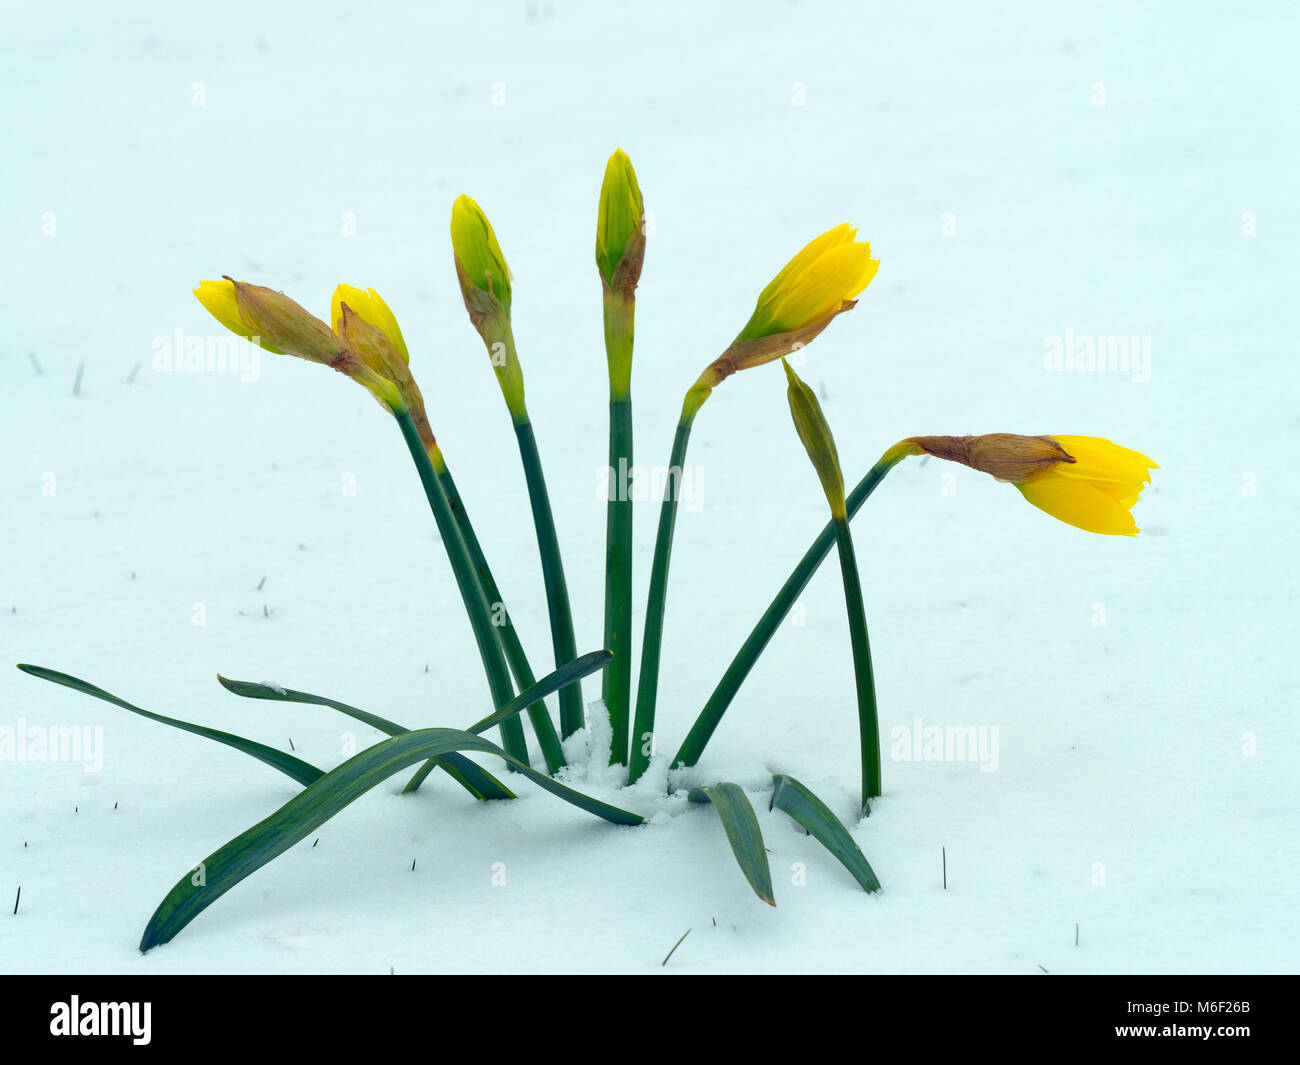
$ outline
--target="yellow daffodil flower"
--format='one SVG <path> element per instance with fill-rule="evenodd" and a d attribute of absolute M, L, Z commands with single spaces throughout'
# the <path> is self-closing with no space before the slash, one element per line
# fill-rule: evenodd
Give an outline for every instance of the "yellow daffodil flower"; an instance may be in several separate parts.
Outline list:
<path fill-rule="evenodd" d="M 1098 437 L 1064 435 L 1022 436 L 1010 433 L 959 437 L 943 436 L 910 438 L 900 443 L 912 454 L 924 453 L 965 464 L 1016 486 L 1028 502 L 1061 521 L 1081 529 L 1098 534 L 1136 536 L 1139 530 L 1130 512 L 1158 464 L 1145 455 Z"/>
<path fill-rule="evenodd" d="M 857 298 L 878 272 L 879 261 L 871 257 L 869 243 L 856 241 L 856 229 L 845 222 L 813 240 L 794 256 L 763 290 L 749 321 L 728 349 L 706 369 L 688 393 L 683 414 L 697 411 L 715 387 L 734 373 L 782 358 L 815 339 L 837 315 L 854 307 Z"/>
<path fill-rule="evenodd" d="M 744 340 L 796 332 L 819 324 L 823 326 L 837 314 L 852 307 L 856 298 L 876 275 L 880 262 L 871 257 L 869 243 L 855 241 L 856 229 L 845 222 L 813 240 L 786 265 L 760 294 L 754 313 L 737 339 Z"/>

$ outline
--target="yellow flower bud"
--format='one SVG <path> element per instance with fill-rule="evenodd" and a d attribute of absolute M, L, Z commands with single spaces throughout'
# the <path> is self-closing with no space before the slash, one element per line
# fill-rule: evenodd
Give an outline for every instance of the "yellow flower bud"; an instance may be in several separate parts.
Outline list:
<path fill-rule="evenodd" d="M 1064 435 L 1022 436 L 1010 433 L 959 437 L 944 436 L 908 438 L 898 446 L 908 446 L 913 454 L 924 453 L 965 464 L 1016 486 L 1028 502 L 1065 523 L 1098 534 L 1135 536 L 1139 531 L 1130 512 L 1157 464 L 1147 456 L 1102 438 Z"/>
<path fill-rule="evenodd" d="M 330 365 L 338 359 L 341 346 L 328 325 L 308 312 L 300 305 L 282 293 L 266 287 L 227 279 L 233 287 L 239 318 L 263 338 L 264 345 L 280 353 L 288 354 L 314 362 Z"/>
<path fill-rule="evenodd" d="M 819 324 L 823 327 L 831 318 L 854 305 L 855 299 L 876 275 L 880 261 L 871 258 L 869 243 L 855 241 L 856 230 L 846 222 L 811 241 L 784 267 L 761 293 L 754 312 L 737 339 L 744 340 L 802 331 Z"/>
<path fill-rule="evenodd" d="M 833 436 L 816 396 L 810 387 L 798 377 L 788 363 L 782 359 L 788 383 L 788 400 L 796 431 L 816 471 L 831 509 L 832 518 L 841 519 L 846 518 L 846 503 L 843 477 Z"/>
<path fill-rule="evenodd" d="M 364 385 L 384 404 L 396 412 L 402 405 L 399 391 L 384 375 L 373 368 L 324 322 L 316 318 L 287 296 L 266 287 L 239 282 L 227 277 L 220 281 L 203 281 L 194 291 L 195 295 L 217 320 L 237 334 L 258 342 L 264 349 L 281 354 L 286 354 L 329 366 Z"/>
<path fill-rule="evenodd" d="M 599 201 L 596 248 L 596 260 L 606 288 L 634 289 L 640 276 L 645 247 L 643 224 L 644 210 L 642 195 L 629 157 L 621 149 L 615 151 L 608 161 Z"/>
<path fill-rule="evenodd" d="M 819 236 L 793 257 L 761 293 L 750 320 L 728 349 L 705 370 L 688 394 L 684 411 L 697 410 L 715 387 L 735 372 L 775 361 L 807 345 L 821 333 L 837 315 L 854 307 L 858 296 L 875 276 L 880 262 L 870 257 L 870 244 L 855 241 L 856 230 L 845 223 Z"/>
<path fill-rule="evenodd" d="M 462 195 L 454 202 L 450 228 L 457 271 L 466 305 L 475 324 L 479 326 L 479 316 L 490 313 L 494 302 L 508 316 L 511 303 L 511 276 L 492 227 L 477 203 L 467 195 Z"/>
<path fill-rule="evenodd" d="M 341 315 L 341 306 L 345 302 L 354 314 L 370 325 L 382 331 L 405 362 L 409 363 L 409 352 L 393 312 L 374 289 L 362 289 L 341 283 L 336 287 L 331 306 L 331 321 L 337 334 Z"/>
<path fill-rule="evenodd" d="M 382 384 L 368 378 L 361 381 L 395 413 L 408 410 L 425 446 L 433 449 L 436 445 L 428 420 L 422 395 L 409 369 L 407 352 L 394 316 L 374 290 L 362 290 L 346 285 L 338 285 L 332 301 L 332 315 L 335 331 L 350 352 L 355 353 Z M 364 306 L 364 314 L 353 309 L 352 299 Z"/>

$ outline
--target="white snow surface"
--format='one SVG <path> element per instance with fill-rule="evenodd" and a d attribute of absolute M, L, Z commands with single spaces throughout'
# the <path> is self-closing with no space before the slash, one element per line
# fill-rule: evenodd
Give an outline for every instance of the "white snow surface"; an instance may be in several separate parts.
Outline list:
<path fill-rule="evenodd" d="M 639 296 L 634 381 L 638 463 L 665 464 L 682 393 L 746 321 L 760 287 L 814 234 L 851 220 L 882 262 L 860 304 L 808 348 L 802 374 L 821 392 L 850 484 L 895 440 L 918 433 L 1053 432 L 1107 436 L 1160 462 L 1133 539 L 1090 536 L 1050 519 L 1005 486 L 958 466 L 910 460 L 893 472 L 854 522 L 880 692 L 887 795 L 853 833 L 886 887 L 874 898 L 768 802 L 773 772 L 796 775 L 852 824 L 858 769 L 852 669 L 840 579 L 832 556 L 743 689 L 699 765 L 665 798 L 666 763 L 730 658 L 825 519 L 825 500 L 790 423 L 779 366 L 730 378 L 699 415 L 691 445 L 701 504 L 680 514 L 669 591 L 656 766 L 630 790 L 598 760 L 607 723 L 569 741 L 572 784 L 650 818 L 638 829 L 610 826 L 519 780 L 517 802 L 475 804 L 442 773 L 409 798 L 394 777 L 216 903 L 170 944 L 142 957 L 135 946 L 153 908 L 187 868 L 294 795 L 294 783 L 244 755 L 7 669 L 0 672 L 0 728 L 102 727 L 102 763 L 0 761 L 0 969 L 11 972 L 1281 972 L 1297 968 L 1296 479 L 1296 10 L 1290 3 L 1090 5 L 755 2 L 650 5 L 591 0 L 456 4 L 227 3 L 206 11 L 150 0 L 14 6 L 0 47 L 3 108 L 0 641 L 5 657 L 78 675 L 142 707 L 256 738 L 328 768 L 382 734 L 324 708 L 235 698 L 214 677 L 273 677 L 414 726 L 465 726 L 491 710 L 471 633 L 415 475 L 392 423 L 360 388 L 316 366 L 264 353 L 256 373 L 156 371 L 165 338 L 219 335 L 189 289 L 223 273 L 280 288 L 323 315 L 336 282 L 376 287 L 398 314 L 442 445 L 539 675 L 551 667 L 544 592 L 511 424 L 456 287 L 446 226 L 452 200 L 468 191 L 491 217 L 514 273 L 514 323 L 572 592 L 580 652 L 601 645 L 607 385 L 592 237 L 603 164 L 616 146 L 634 159 L 653 224 Z M 770 848 L 778 908 L 758 902 L 733 862 L 716 816 L 680 789 L 722 779 L 748 789 Z M 997 765 L 890 758 L 892 731 L 917 723 L 998 730 Z M 1044 351 L 1066 335 L 1146 337 L 1150 373 L 1048 371 Z M 636 506 L 638 640 L 658 508 Z"/>

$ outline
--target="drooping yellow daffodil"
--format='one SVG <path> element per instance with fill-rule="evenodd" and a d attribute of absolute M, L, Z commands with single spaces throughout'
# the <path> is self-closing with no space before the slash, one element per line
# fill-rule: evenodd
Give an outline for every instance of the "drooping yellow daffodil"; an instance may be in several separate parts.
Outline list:
<path fill-rule="evenodd" d="M 204 281 L 193 291 L 200 302 L 226 328 L 257 343 L 266 350 L 330 366 L 368 388 L 377 399 L 396 414 L 404 408 L 400 391 L 391 375 L 370 361 L 326 324 L 287 296 L 270 288 L 236 281 L 227 277 L 219 281 Z"/>
<path fill-rule="evenodd" d="M 816 238 L 795 255 L 760 294 L 752 316 L 728 349 L 705 370 L 687 395 L 686 408 L 697 410 L 716 386 L 733 373 L 782 358 L 801 348 L 820 334 L 837 315 L 856 306 L 856 298 L 876 276 L 880 261 L 871 257 L 870 243 L 856 241 L 857 230 L 845 222 Z"/>
<path fill-rule="evenodd" d="M 961 437 L 939 436 L 909 438 L 897 445 L 912 454 L 927 454 L 962 463 L 1014 485 L 1030 503 L 1059 520 L 1083 530 L 1099 534 L 1136 536 L 1139 531 L 1130 512 L 1158 464 L 1147 456 L 1099 437 L 1063 435 L 1022 436 L 1011 433 Z"/>

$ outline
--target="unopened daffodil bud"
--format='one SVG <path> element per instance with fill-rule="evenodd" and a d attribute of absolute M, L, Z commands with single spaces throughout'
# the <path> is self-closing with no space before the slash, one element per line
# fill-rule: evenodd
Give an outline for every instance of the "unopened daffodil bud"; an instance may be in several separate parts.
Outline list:
<path fill-rule="evenodd" d="M 716 386 L 735 372 L 780 359 L 815 339 L 837 315 L 856 306 L 856 298 L 876 275 L 880 262 L 872 258 L 869 243 L 856 241 L 856 229 L 845 222 L 813 240 L 792 258 L 760 294 L 752 316 L 730 347 L 705 370 L 687 395 L 686 410 L 697 410 Z"/>
<path fill-rule="evenodd" d="M 527 420 L 523 376 L 515 348 L 510 316 L 511 298 L 511 277 L 493 229 L 477 203 L 464 194 L 453 203 L 451 231 L 456 270 L 466 308 L 472 323 L 484 342 L 508 408 L 516 422 Z"/>
<path fill-rule="evenodd" d="M 615 151 L 608 160 L 599 202 L 596 247 L 596 261 L 606 288 L 623 290 L 629 293 L 635 288 L 640 276 L 645 250 L 645 239 L 643 227 L 644 205 L 636 175 L 628 156 L 621 149 Z"/>
<path fill-rule="evenodd" d="M 511 301 L 511 276 L 492 227 L 478 204 L 467 195 L 462 195 L 454 202 L 450 228 L 457 272 L 467 308 L 477 328 L 479 316 L 491 314 L 498 310 L 509 316 Z"/>
<path fill-rule="evenodd" d="M 409 412 L 422 440 L 428 449 L 436 449 L 436 442 L 429 424 L 422 395 L 410 371 L 408 353 L 395 317 L 379 295 L 373 289 L 364 290 L 340 284 L 333 295 L 331 311 L 335 332 L 350 351 L 354 352 L 375 374 L 396 389 L 401 407 L 389 405 L 396 414 L 403 409 Z M 354 300 L 364 310 L 358 311 L 353 305 Z"/>
<path fill-rule="evenodd" d="M 799 378 L 784 358 L 782 362 L 788 382 L 787 396 L 792 417 L 797 433 L 815 469 L 830 507 L 833 519 L 846 519 L 845 488 L 836 446 L 831 431 L 815 394 L 809 386 Z"/>
<path fill-rule="evenodd" d="M 235 281 L 227 277 L 220 281 L 204 281 L 194 291 L 197 298 L 222 324 L 237 334 L 258 342 L 265 349 L 329 366 L 364 385 L 383 403 L 395 411 L 402 405 L 397 387 L 377 372 L 324 322 L 316 318 L 293 300 L 270 288 Z"/>
<path fill-rule="evenodd" d="M 250 339 L 260 339 L 261 346 L 276 353 L 285 354 L 329 365 L 338 357 L 340 345 L 328 325 L 307 312 L 302 306 L 283 294 L 267 287 L 238 282 L 227 277 L 220 281 L 204 281 L 194 291 L 197 298 L 227 328 Z"/>
<path fill-rule="evenodd" d="M 405 362 L 409 363 L 409 352 L 393 312 L 379 294 L 373 289 L 362 289 L 345 284 L 339 284 L 334 293 L 331 306 L 331 320 L 337 333 L 341 314 L 341 306 L 345 302 L 353 313 L 370 325 L 382 331 Z"/>
<path fill-rule="evenodd" d="M 1065 435 L 1021 436 L 1013 433 L 958 437 L 948 436 L 911 437 L 901 443 L 913 454 L 925 454 L 956 461 L 1014 485 L 1030 503 L 1059 520 L 1083 530 L 1099 534 L 1135 536 L 1139 531 L 1130 512 L 1150 478 L 1150 470 L 1159 468 L 1151 458 L 1103 438 Z"/>

